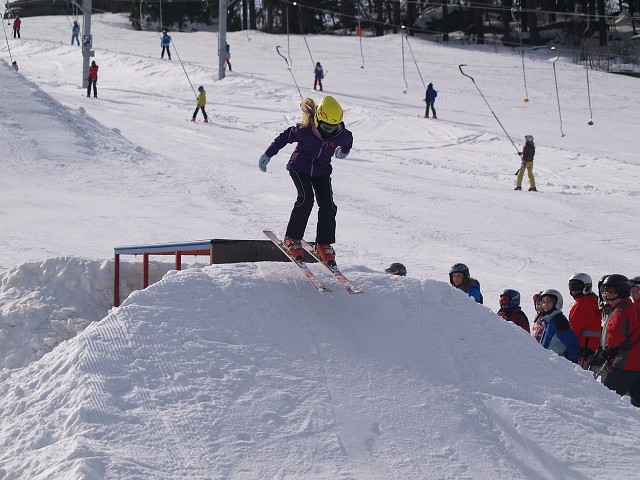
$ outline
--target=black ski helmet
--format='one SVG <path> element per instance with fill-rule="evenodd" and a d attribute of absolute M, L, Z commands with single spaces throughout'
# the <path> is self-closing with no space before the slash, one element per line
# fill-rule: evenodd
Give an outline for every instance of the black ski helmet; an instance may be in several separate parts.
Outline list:
<path fill-rule="evenodd" d="M 406 267 L 401 263 L 399 263 L 395 262 L 397 263 L 392 263 L 389 267 L 385 269 L 385 272 L 394 275 L 405 276 L 407 272 Z"/>
<path fill-rule="evenodd" d="M 204 91 L 204 87 L 202 85 L 198 87 L 198 91 L 200 92 Z"/>
<path fill-rule="evenodd" d="M 618 297 L 622 299 L 630 297 L 630 283 L 629 279 L 625 276 L 620 274 L 611 274 L 606 277 L 602 282 L 601 287 L 611 287 L 615 289 Z"/>

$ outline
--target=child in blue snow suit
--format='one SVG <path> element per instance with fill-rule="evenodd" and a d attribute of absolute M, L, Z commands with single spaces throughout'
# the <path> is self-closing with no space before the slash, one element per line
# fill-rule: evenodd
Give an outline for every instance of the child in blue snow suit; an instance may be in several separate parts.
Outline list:
<path fill-rule="evenodd" d="M 319 90 L 323 92 L 322 80 L 324 77 L 324 72 L 320 62 L 317 62 L 314 71 L 314 90 L 315 92 L 317 86 L 319 86 Z"/>
<path fill-rule="evenodd" d="M 79 39 L 80 27 L 77 21 L 73 21 L 72 32 L 72 36 L 71 43 L 73 46 L 74 40 L 76 41 L 78 46 L 80 45 Z"/>
<path fill-rule="evenodd" d="M 577 363 L 581 350 L 578 338 L 574 331 L 572 330 L 569 322 L 562 312 L 563 300 L 562 296 L 557 290 L 549 289 L 544 291 L 540 295 L 540 300 L 543 312 L 543 316 L 540 320 L 545 327 L 540 343 L 545 348 L 551 350 L 573 362 Z"/>
<path fill-rule="evenodd" d="M 161 54 L 161 59 L 163 59 L 166 49 L 166 52 L 168 56 L 168 60 L 171 60 L 170 45 L 171 41 L 171 37 L 168 35 L 167 30 L 163 30 L 163 35 L 161 39 L 161 45 L 162 49 Z"/>
<path fill-rule="evenodd" d="M 436 112 L 434 105 L 435 100 L 437 96 L 437 91 L 433 88 L 433 84 L 429 83 L 427 88 L 425 97 L 424 101 L 426 102 L 426 109 L 424 117 L 429 119 L 429 108 L 431 108 L 433 115 L 433 119 L 437 119 Z"/>

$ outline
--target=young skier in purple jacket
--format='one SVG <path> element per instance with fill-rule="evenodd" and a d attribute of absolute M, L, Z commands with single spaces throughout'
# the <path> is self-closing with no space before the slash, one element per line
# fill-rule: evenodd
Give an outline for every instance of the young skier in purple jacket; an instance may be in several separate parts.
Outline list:
<path fill-rule="evenodd" d="M 284 244 L 293 258 L 301 258 L 304 254 L 300 241 L 303 237 L 314 203 L 314 196 L 318 206 L 318 217 L 316 237 L 316 253 L 326 264 L 335 265 L 335 252 L 331 245 L 335 242 L 336 217 L 337 207 L 334 202 L 331 184 L 332 157 L 343 159 L 347 157 L 352 147 L 353 140 L 352 133 L 345 128 L 343 121 L 343 110 L 337 101 L 331 96 L 325 96 L 317 106 L 312 98 L 305 98 L 300 104 L 303 114 L 303 120 L 296 125 L 288 128 L 277 137 L 259 159 L 259 169 L 264 172 L 270 159 L 289 143 L 298 143 L 286 166 L 297 190 L 297 196 L 286 231 Z"/>

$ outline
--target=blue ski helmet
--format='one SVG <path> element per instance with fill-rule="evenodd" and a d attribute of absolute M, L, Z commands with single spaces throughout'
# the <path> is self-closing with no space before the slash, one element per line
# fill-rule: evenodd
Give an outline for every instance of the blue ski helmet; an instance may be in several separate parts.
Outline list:
<path fill-rule="evenodd" d="M 198 87 L 198 91 L 202 92 L 203 90 L 204 92 L 204 88 L 202 85 Z"/>
<path fill-rule="evenodd" d="M 515 290 L 511 289 L 506 289 L 501 293 L 500 298 L 500 307 L 503 308 L 512 309 L 520 306 L 520 301 L 521 297 L 519 292 Z"/>

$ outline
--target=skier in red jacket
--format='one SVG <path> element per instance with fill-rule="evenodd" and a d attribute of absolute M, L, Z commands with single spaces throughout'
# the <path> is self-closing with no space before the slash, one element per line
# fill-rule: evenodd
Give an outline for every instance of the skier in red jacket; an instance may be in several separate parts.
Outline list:
<path fill-rule="evenodd" d="M 603 384 L 620 395 L 630 394 L 632 405 L 640 407 L 640 313 L 630 299 L 630 286 L 628 278 L 619 274 L 613 274 L 607 276 L 602 283 L 601 290 L 601 295 L 603 299 L 613 310 L 602 333 L 601 348 L 589 360 L 590 366 L 605 365 L 602 375 Z"/>
<path fill-rule="evenodd" d="M 91 97 L 90 96 L 91 87 L 93 86 L 93 94 L 94 98 L 97 98 L 97 87 L 98 71 L 98 67 L 95 61 L 92 61 L 89 70 L 88 76 L 87 97 Z"/>
<path fill-rule="evenodd" d="M 598 304 L 598 296 L 592 292 L 592 280 L 590 276 L 584 273 L 577 273 L 570 278 L 568 286 L 571 295 L 575 301 L 569 313 L 569 322 L 573 330 L 576 334 L 580 343 L 581 350 L 581 354 L 578 361 L 584 368 L 587 368 L 585 360 L 595 353 L 600 344 L 601 332 L 601 315 Z"/>

